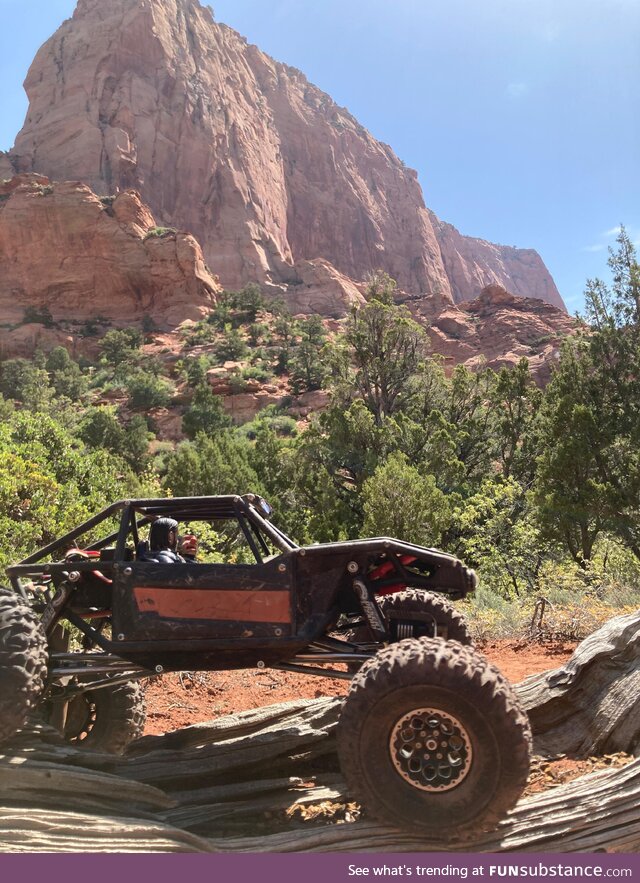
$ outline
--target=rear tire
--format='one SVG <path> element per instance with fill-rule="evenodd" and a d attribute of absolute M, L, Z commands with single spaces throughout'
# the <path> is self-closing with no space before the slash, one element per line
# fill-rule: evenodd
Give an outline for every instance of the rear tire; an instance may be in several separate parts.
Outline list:
<path fill-rule="evenodd" d="M 74 697 L 68 702 L 65 727 L 62 735 L 66 741 L 79 747 L 92 749 L 115 754 L 122 754 L 130 743 L 142 735 L 146 719 L 146 713 L 143 687 L 137 682 L 128 682 L 123 684 L 87 691 Z"/>
<path fill-rule="evenodd" d="M 387 824 L 413 830 L 438 840 L 467 839 L 496 826 L 523 793 L 529 771 L 531 738 L 529 722 L 508 682 L 487 660 L 471 648 L 433 638 L 403 640 L 384 649 L 365 664 L 353 680 L 339 722 L 337 734 L 340 763 L 351 794 L 372 815 Z"/>
<path fill-rule="evenodd" d="M 4 742 L 16 733 L 25 723 L 29 713 L 37 703 L 43 691 L 46 682 L 48 657 L 46 636 L 37 617 L 21 596 L 9 589 L 0 587 L 0 742 Z"/>

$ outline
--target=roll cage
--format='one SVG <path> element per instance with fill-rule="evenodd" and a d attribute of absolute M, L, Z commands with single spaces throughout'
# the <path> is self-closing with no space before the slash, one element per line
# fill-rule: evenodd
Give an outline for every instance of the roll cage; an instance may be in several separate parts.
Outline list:
<path fill-rule="evenodd" d="M 256 494 L 211 496 L 120 500 L 105 508 L 73 529 L 7 569 L 13 588 L 26 600 L 30 600 L 24 581 L 33 582 L 34 578 L 56 583 L 69 576 L 69 564 L 64 558 L 71 549 L 78 548 L 78 540 L 110 520 L 118 519 L 118 529 L 81 547 L 83 552 L 99 552 L 99 570 L 106 578 L 111 577 L 114 565 L 134 558 L 141 538 L 140 530 L 162 516 L 170 517 L 180 522 L 236 522 L 257 564 L 261 564 L 273 554 L 269 544 L 279 552 L 288 553 L 300 547 L 268 520 L 271 509 L 264 499 Z M 98 563 L 94 559 L 85 561 L 74 561 L 73 572 L 95 572 Z"/>

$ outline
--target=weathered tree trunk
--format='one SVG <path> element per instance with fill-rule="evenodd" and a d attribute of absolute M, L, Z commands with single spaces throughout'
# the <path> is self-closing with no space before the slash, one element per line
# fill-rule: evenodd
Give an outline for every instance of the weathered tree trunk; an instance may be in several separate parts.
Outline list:
<path fill-rule="evenodd" d="M 640 754 L 640 610 L 634 613 L 613 618 L 579 645 L 571 659 L 560 669 L 529 677 L 516 686 L 517 693 L 530 718 L 535 739 L 534 746 L 537 752 L 549 755 L 566 754 L 582 757 L 619 751 Z"/>
<path fill-rule="evenodd" d="M 521 801 L 497 831 L 474 842 L 446 844 L 366 821 L 327 826 L 316 822 L 290 824 L 284 811 L 299 804 L 348 801 L 340 775 L 330 772 L 314 776 L 272 778 L 269 762 L 242 782 L 220 782 L 221 764 L 210 770 L 198 753 L 213 746 L 196 739 L 196 730 L 210 738 L 212 728 L 188 728 L 189 747 L 162 749 L 115 762 L 110 756 L 53 746 L 50 760 L 43 760 L 49 749 L 42 744 L 36 760 L 23 746 L 0 760 L 0 851 L 50 852 L 87 851 L 247 852 L 344 851 L 430 851 L 434 850 L 506 852 L 628 851 L 640 850 L 640 759 L 621 769 L 592 773 L 569 784 Z M 307 732 L 296 747 L 296 752 L 317 740 L 308 726 L 310 709 L 317 718 L 327 700 L 313 700 L 307 704 L 290 703 L 287 729 Z M 180 769 L 170 781 L 171 790 L 163 791 L 140 781 L 167 758 L 180 754 Z M 256 720 L 247 721 L 240 714 L 228 722 L 232 741 L 252 737 L 240 735 L 244 726 L 255 728 Z M 300 765 L 299 757 L 283 756 L 278 763 L 294 772 Z M 263 709 L 261 734 L 269 729 L 271 709 Z M 283 706 L 274 707 L 278 726 L 283 722 Z M 237 777 L 240 771 L 234 760 L 230 771 Z"/>
<path fill-rule="evenodd" d="M 521 801 L 497 831 L 473 843 L 445 844 L 362 820 L 340 825 L 326 825 L 313 820 L 291 824 L 285 811 L 300 805 L 349 802 L 337 765 L 334 734 L 341 703 L 340 699 L 317 699 L 280 704 L 234 715 L 161 736 L 141 738 L 124 758 L 77 749 L 42 727 L 26 731 L 0 754 L 0 851 L 165 851 L 170 852 L 241 851 L 427 851 L 431 850 L 563 852 L 567 851 L 640 851 L 640 759 L 620 769 L 590 774 L 569 784 Z M 526 679 L 515 688 L 532 717 L 538 750 L 586 755 L 604 751 L 640 751 L 640 612 L 615 618 L 579 646 L 571 660 L 559 670 Z"/>

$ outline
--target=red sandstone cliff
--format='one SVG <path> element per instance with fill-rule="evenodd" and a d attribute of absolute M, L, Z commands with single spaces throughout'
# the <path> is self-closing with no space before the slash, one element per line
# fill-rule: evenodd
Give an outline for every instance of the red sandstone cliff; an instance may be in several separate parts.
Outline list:
<path fill-rule="evenodd" d="M 526 358 L 533 375 L 540 384 L 548 382 L 554 362 L 558 357 L 562 340 L 577 330 L 579 322 L 563 310 L 539 299 L 516 296 L 498 285 L 490 285 L 483 289 L 479 296 L 467 302 L 447 307 L 437 316 L 433 318 L 427 329 L 433 352 L 442 355 L 449 366 L 464 364 L 471 369 L 485 364 L 497 371 L 501 366 L 514 367 L 522 357 Z M 418 321 L 426 316 L 419 301 L 411 307 Z"/>
<path fill-rule="evenodd" d="M 524 297 L 542 300 L 566 312 L 566 308 L 552 279 L 538 253 L 532 249 L 524 249 L 494 244 L 478 238 L 464 236 L 453 226 L 438 220 L 436 216 L 430 212 L 433 225 L 438 240 L 445 269 L 451 286 L 453 298 L 456 303 L 473 299 L 488 285 L 506 286 L 511 293 Z"/>
<path fill-rule="evenodd" d="M 227 27 L 214 23 L 210 11 L 194 0 L 79 0 L 75 13 L 38 52 L 25 82 L 30 104 L 27 117 L 10 157 L 0 155 L 0 178 L 13 170 L 41 172 L 56 180 L 81 179 L 102 196 L 131 187 L 138 189 L 160 223 L 192 231 L 200 241 L 206 258 L 225 286 L 233 288 L 254 280 L 288 289 L 298 308 L 313 309 L 325 300 L 317 280 L 362 280 L 371 270 L 385 269 L 410 296 L 426 295 L 431 316 L 456 301 L 476 296 L 486 284 L 498 283 L 518 293 L 563 305 L 552 278 L 535 252 L 510 249 L 464 237 L 428 213 L 415 172 L 405 167 L 389 147 L 375 140 L 354 118 L 296 70 L 274 61 Z M 316 289 L 316 298 L 298 303 L 306 285 Z M 353 291 L 340 294 L 345 304 L 358 294 Z"/>
<path fill-rule="evenodd" d="M 22 323 L 27 309 L 49 310 L 53 319 L 81 322 L 102 316 L 117 325 L 136 323 L 150 315 L 160 327 L 174 328 L 187 318 L 198 320 L 213 306 L 219 286 L 205 266 L 201 249 L 190 234 L 169 232 L 158 235 L 153 216 L 134 191 L 122 191 L 113 202 L 100 200 L 86 185 L 74 181 L 52 185 L 46 177 L 24 174 L 0 185 L 0 311 L 4 325 Z"/>

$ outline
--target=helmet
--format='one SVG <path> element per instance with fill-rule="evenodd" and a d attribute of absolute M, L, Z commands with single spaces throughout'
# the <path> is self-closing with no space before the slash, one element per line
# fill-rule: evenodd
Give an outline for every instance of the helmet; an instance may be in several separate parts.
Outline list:
<path fill-rule="evenodd" d="M 167 517 L 160 517 L 151 524 L 149 535 L 149 544 L 152 551 L 170 550 L 175 552 L 177 543 L 177 531 L 178 523 L 175 519 Z"/>

